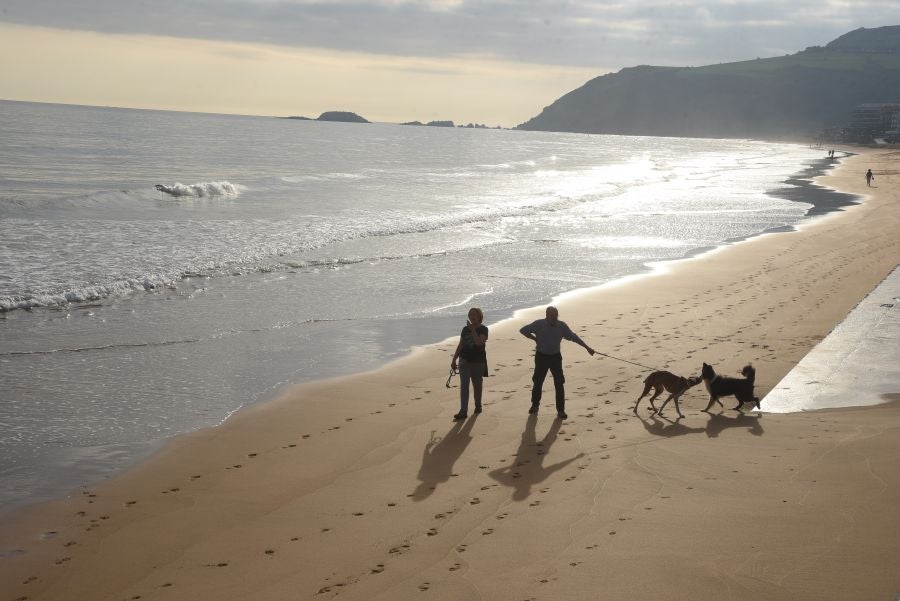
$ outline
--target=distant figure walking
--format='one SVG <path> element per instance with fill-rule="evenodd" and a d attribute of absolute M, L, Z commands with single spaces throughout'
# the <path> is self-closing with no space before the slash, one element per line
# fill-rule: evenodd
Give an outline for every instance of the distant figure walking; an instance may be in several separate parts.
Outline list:
<path fill-rule="evenodd" d="M 558 320 L 558 310 L 550 305 L 546 310 L 546 318 L 537 320 L 520 329 L 520 334 L 536 342 L 534 373 L 532 379 L 534 384 L 531 399 L 530 414 L 537 413 L 542 394 L 542 386 L 548 371 L 552 373 L 556 396 L 556 408 L 559 419 L 566 419 L 565 402 L 564 378 L 560 348 L 562 339 L 572 341 L 586 349 L 589 354 L 593 356 L 596 352 L 577 336 L 566 323 Z"/>
<path fill-rule="evenodd" d="M 474 307 L 469 310 L 467 323 L 461 332 L 459 342 L 451 361 L 451 369 L 457 370 L 457 359 L 459 359 L 460 389 L 460 411 L 452 417 L 456 422 L 466 419 L 468 415 L 469 389 L 469 382 L 471 381 L 474 399 L 474 414 L 482 413 L 482 391 L 483 377 L 487 375 L 486 344 L 489 333 L 488 328 L 482 324 L 483 320 L 483 313 L 480 308 Z"/>
<path fill-rule="evenodd" d="M 872 184 L 871 183 L 873 179 L 874 181 L 874 174 L 873 174 L 871 169 L 868 169 L 865 176 L 867 182 L 867 186 L 871 186 Z"/>

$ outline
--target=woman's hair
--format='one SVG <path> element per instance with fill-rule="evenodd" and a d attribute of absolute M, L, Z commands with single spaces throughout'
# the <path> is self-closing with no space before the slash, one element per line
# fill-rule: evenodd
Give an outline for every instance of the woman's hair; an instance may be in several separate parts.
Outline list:
<path fill-rule="evenodd" d="M 478 315 L 479 321 L 483 322 L 484 318 L 484 317 L 483 313 L 481 309 L 477 307 L 472 307 L 469 311 L 469 313 L 473 312 L 473 311 Z"/>

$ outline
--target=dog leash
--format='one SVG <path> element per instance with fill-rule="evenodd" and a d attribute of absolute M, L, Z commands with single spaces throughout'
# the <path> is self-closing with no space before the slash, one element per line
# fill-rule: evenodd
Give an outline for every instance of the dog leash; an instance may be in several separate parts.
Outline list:
<path fill-rule="evenodd" d="M 446 388 L 451 388 L 451 381 L 454 375 L 456 375 L 459 373 L 458 370 L 451 367 L 449 375 L 445 384 Z"/>
<path fill-rule="evenodd" d="M 609 358 L 627 363 L 641 367 L 653 371 L 659 371 L 654 368 L 638 363 L 610 355 L 596 351 L 595 350 L 595 354 L 601 355 Z"/>

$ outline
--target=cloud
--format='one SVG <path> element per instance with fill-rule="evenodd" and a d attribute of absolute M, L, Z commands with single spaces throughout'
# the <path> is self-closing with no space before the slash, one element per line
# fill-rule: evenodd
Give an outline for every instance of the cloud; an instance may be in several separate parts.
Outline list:
<path fill-rule="evenodd" d="M 699 64 L 737 60 L 800 50 L 806 46 L 823 44 L 853 28 L 900 23 L 900 2 L 881 0 L 857 1 L 835 0 L 733 0 L 701 1 L 621 0 L 617 2 L 563 0 L 488 1 L 484 0 L 215 0 L 116 0 L 4 0 L 3 22 L 119 34 L 147 34 L 211 40 L 270 44 L 390 55 L 441 58 L 474 53 L 502 60 L 539 64 L 590 67 L 613 64 L 623 67 L 638 64 Z"/>

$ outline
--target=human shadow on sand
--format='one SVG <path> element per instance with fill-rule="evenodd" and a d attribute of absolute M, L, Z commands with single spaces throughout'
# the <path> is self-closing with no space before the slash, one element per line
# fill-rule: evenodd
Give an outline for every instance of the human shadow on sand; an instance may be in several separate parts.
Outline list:
<path fill-rule="evenodd" d="M 536 428 L 538 419 L 537 415 L 529 415 L 516 455 L 511 465 L 496 469 L 488 474 L 500 484 L 514 488 L 512 499 L 519 501 L 526 499 L 530 495 L 532 487 L 543 482 L 556 472 L 564 468 L 577 459 L 584 456 L 583 452 L 570 458 L 545 467 L 543 463 L 551 447 L 557 439 L 563 422 L 558 419 L 553 420 L 550 428 L 541 441 L 537 441 Z"/>
<path fill-rule="evenodd" d="M 442 437 L 435 437 L 435 431 L 431 431 L 431 436 L 423 451 L 422 463 L 418 474 L 419 484 L 411 496 L 414 500 L 419 501 L 423 500 L 432 494 L 440 484 L 446 482 L 454 476 L 453 466 L 473 439 L 471 433 L 477 419 L 477 415 L 466 420 L 455 422 L 447 434 Z"/>

